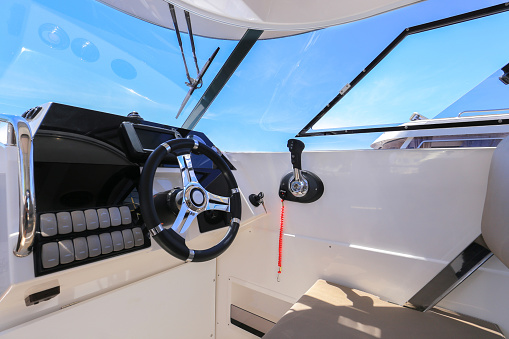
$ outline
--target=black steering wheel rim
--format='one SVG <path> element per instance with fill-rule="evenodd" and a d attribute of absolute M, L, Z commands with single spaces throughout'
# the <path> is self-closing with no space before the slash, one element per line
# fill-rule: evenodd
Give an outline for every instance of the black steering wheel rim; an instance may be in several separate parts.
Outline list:
<path fill-rule="evenodd" d="M 168 141 L 160 145 L 154 150 L 145 163 L 140 179 L 139 190 L 140 208 L 146 226 L 154 240 L 165 250 L 175 257 L 185 261 L 201 262 L 213 259 L 223 253 L 232 243 L 239 229 L 241 213 L 241 203 L 240 194 L 237 183 L 229 167 L 219 154 L 206 145 L 195 140 L 179 138 Z M 164 229 L 157 215 L 153 198 L 153 181 L 157 168 L 164 158 L 170 153 L 180 156 L 188 155 L 193 152 L 206 155 L 224 175 L 230 193 L 229 202 L 229 211 L 232 217 L 228 231 L 219 243 L 207 249 L 201 250 L 193 250 L 188 248 L 183 237 L 176 232 L 172 228 Z M 191 167 L 186 169 L 181 167 L 181 174 L 186 171 L 194 173 L 189 155 L 187 159 Z M 183 201 L 181 209 L 188 208 Z M 191 180 L 192 186 L 197 187 L 196 183 Z M 191 186 L 185 184 L 184 190 Z"/>

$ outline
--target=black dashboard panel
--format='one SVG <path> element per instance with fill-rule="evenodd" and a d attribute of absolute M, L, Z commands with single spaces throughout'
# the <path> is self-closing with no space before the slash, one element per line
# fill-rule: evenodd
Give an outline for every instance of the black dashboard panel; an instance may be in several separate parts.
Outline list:
<path fill-rule="evenodd" d="M 151 241 L 139 212 L 137 192 L 141 168 L 153 149 L 163 142 L 178 137 L 191 137 L 211 147 L 215 147 L 203 133 L 158 124 L 134 117 L 127 117 L 60 104 L 51 103 L 34 137 L 34 172 L 36 204 L 38 217 L 34 251 L 34 262 L 36 275 L 42 275 L 148 247 Z M 198 179 L 205 188 L 214 194 L 229 195 L 222 174 L 205 155 L 192 154 L 192 161 Z M 199 229 L 202 233 L 229 225 L 228 213 L 215 211 L 198 216 Z M 99 238 L 107 242 L 111 239 L 113 244 L 116 238 L 117 248 L 113 251 L 87 256 L 82 247 Z M 101 217 L 100 210 L 112 224 L 104 227 L 85 227 L 73 218 L 95 212 Z M 129 210 L 130 222 L 114 225 L 114 216 L 103 211 Z M 175 155 L 169 155 L 160 166 L 178 167 Z M 126 239 L 132 236 L 138 240 L 132 247 Z M 70 258 L 74 252 L 76 257 L 69 262 L 63 257 Z"/>
<path fill-rule="evenodd" d="M 122 152 L 129 158 L 128 146 L 129 141 L 121 131 L 121 126 L 125 122 L 141 126 L 151 127 L 165 131 L 177 131 L 183 137 L 188 137 L 197 136 L 207 145 L 211 147 L 214 146 L 209 139 L 202 133 L 160 124 L 133 117 L 125 117 L 108 113 L 55 103 L 52 103 L 47 112 L 39 128 L 42 132 L 43 130 L 67 132 L 86 136 L 110 145 Z M 133 161 L 138 161 L 135 159 L 129 159 Z"/>
<path fill-rule="evenodd" d="M 34 139 L 34 173 L 37 211 L 41 213 L 52 210 L 63 210 L 71 208 L 93 208 L 97 206 L 120 205 L 126 197 L 136 186 L 139 179 L 139 166 L 129 161 L 124 154 L 108 144 L 82 135 L 65 132 L 39 130 Z"/>

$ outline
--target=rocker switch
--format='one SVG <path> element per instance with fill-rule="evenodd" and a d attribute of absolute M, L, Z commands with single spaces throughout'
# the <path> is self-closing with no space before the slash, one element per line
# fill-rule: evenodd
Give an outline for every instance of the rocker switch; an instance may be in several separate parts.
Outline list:
<path fill-rule="evenodd" d="M 53 236 L 57 234 L 57 222 L 55 214 L 51 213 L 45 213 L 47 214 L 42 214 L 40 217 L 40 228 L 42 236 L 46 237 Z"/>
<path fill-rule="evenodd" d="M 58 227 L 58 233 L 61 234 L 67 234 L 72 232 L 72 221 L 71 216 L 69 212 L 60 212 L 56 214 Z"/>

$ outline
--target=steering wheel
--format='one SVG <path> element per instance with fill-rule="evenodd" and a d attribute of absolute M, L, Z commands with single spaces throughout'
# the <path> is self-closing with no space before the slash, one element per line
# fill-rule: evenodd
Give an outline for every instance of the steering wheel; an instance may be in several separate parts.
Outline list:
<path fill-rule="evenodd" d="M 145 224 L 153 238 L 162 248 L 175 257 L 185 261 L 201 262 L 213 259 L 223 253 L 232 243 L 239 229 L 241 213 L 241 202 L 239 189 L 235 179 L 230 169 L 223 159 L 216 152 L 206 145 L 195 140 L 178 138 L 161 144 L 154 150 L 145 163 L 140 179 L 139 189 L 140 207 Z M 182 178 L 183 187 L 182 204 L 176 219 L 171 228 L 164 229 L 157 215 L 153 198 L 153 181 L 156 170 L 160 163 L 169 153 L 174 154 L 177 158 Z M 192 250 L 187 247 L 183 236 L 197 215 L 208 210 L 216 210 L 230 212 L 232 217 L 227 233 L 219 243 L 205 250 Z M 224 175 L 231 197 L 220 196 L 207 191 L 197 180 L 191 160 L 191 152 L 206 155 Z"/>

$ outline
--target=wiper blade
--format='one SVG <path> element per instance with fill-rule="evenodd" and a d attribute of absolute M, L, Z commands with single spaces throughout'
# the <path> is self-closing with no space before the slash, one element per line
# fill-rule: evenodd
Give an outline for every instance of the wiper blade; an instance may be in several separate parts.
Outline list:
<path fill-rule="evenodd" d="M 181 38 L 179 29 L 174 5 L 168 3 L 170 11 L 176 34 L 181 53 L 183 60 L 185 68 L 186 75 L 189 82 L 190 83 L 185 83 L 189 86 L 192 86 L 195 80 L 190 77 L 185 57 Z"/>
<path fill-rule="evenodd" d="M 191 46 L 193 56 L 196 68 L 196 71 L 199 76 L 199 68 L 195 50 L 194 37 L 193 37 L 191 21 L 190 15 L 188 11 L 184 11 L 187 25 L 189 35 Z"/>
<path fill-rule="evenodd" d="M 201 82 L 203 77 L 210 65 L 213 60 L 217 54 L 220 48 L 218 47 L 207 61 L 203 67 L 198 74 L 197 78 L 193 83 L 182 103 L 180 108 L 176 116 L 176 120 L 178 118 L 184 108 L 195 90 Z"/>

